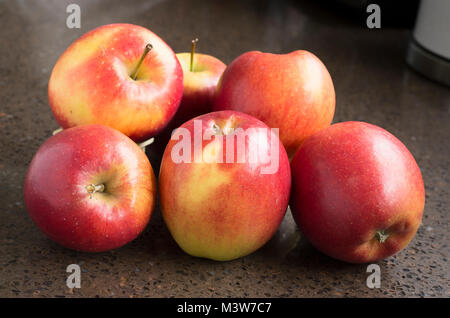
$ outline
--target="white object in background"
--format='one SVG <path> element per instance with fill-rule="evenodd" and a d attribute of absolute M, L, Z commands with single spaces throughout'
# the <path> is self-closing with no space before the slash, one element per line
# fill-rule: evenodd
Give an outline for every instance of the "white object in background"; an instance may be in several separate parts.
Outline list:
<path fill-rule="evenodd" d="M 410 66 L 419 72 L 428 77 L 444 84 L 450 86 L 450 0 L 422 0 L 420 4 L 412 39 L 407 56 L 407 61 Z"/>
<path fill-rule="evenodd" d="M 450 1 L 446 0 L 422 0 L 420 6 L 419 10 L 413 35 L 416 41 L 423 47 L 432 52 L 445 58 L 450 59 Z"/>

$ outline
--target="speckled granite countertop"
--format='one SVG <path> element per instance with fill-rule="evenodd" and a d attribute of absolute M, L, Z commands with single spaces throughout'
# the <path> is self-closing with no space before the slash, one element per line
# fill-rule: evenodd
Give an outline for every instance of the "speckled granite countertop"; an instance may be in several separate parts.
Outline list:
<path fill-rule="evenodd" d="M 404 55 L 409 37 L 408 31 L 400 29 L 367 30 L 328 11 L 303 2 L 253 1 L 160 1 L 77 1 L 82 11 L 82 29 L 65 28 L 67 1 L 13 1 L 5 0 L 0 6 L 0 297 L 76 297 L 80 296 L 163 297 L 229 297 L 277 297 L 360 296 L 364 297 L 409 296 L 450 296 L 449 279 L 449 220 L 448 211 L 450 180 L 448 172 L 450 160 L 450 89 L 426 80 L 409 69 L 404 63 Z M 34 153 L 57 126 L 51 114 L 47 99 L 47 83 L 52 68 L 59 56 L 72 41 L 93 27 L 114 22 L 129 22 L 147 27 L 162 37 L 176 52 L 188 50 L 190 38 L 200 37 L 199 51 L 214 55 L 228 63 L 241 53 L 250 50 L 286 52 L 302 48 L 314 52 L 327 66 L 334 81 L 337 98 L 335 121 L 360 120 L 380 125 L 400 138 L 414 155 L 422 171 L 426 187 L 426 203 L 423 224 L 409 247 L 395 256 L 381 262 L 381 289 L 366 288 L 366 266 L 345 264 L 331 259 L 314 250 L 296 229 L 289 210 L 276 236 L 264 247 L 248 257 L 223 263 L 190 257 L 181 251 L 170 236 L 157 208 L 145 233 L 129 245 L 115 251 L 98 254 L 83 254 L 64 249 L 48 240 L 33 224 L 23 204 L 22 187 L 27 167 Z M 82 271 L 82 289 L 69 290 L 66 286 L 66 266 L 73 263 L 80 264 Z M 158 169 L 158 154 L 150 154 L 153 166 Z"/>

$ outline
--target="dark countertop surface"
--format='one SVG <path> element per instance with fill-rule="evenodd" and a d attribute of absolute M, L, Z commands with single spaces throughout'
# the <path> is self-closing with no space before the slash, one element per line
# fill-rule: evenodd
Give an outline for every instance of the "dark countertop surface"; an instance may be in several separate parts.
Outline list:
<path fill-rule="evenodd" d="M 84 1 L 76 1 L 81 7 L 81 29 L 67 29 L 66 24 L 66 6 L 73 1 L 13 1 L 5 0 L 0 6 L 0 297 L 89 297 L 93 296 L 140 297 L 280 297 L 359 296 L 363 297 L 440 296 L 449 297 L 449 220 L 448 211 L 450 180 L 448 172 L 450 160 L 450 89 L 431 82 L 412 71 L 403 63 L 410 32 L 400 28 L 370 30 L 346 19 L 330 9 L 321 9 L 304 1 L 214 1 Z M 163 38 L 176 52 L 187 51 L 192 37 L 200 37 L 199 51 L 213 55 L 228 63 L 245 51 L 258 50 L 276 53 L 305 49 L 314 53 L 325 63 L 334 81 L 337 103 L 334 121 L 361 120 L 382 126 L 403 141 L 415 157 L 422 171 L 426 188 L 426 204 L 422 226 L 408 248 L 381 262 L 381 289 L 369 289 L 366 285 L 367 265 L 350 265 L 326 257 L 310 246 L 296 228 L 289 211 L 274 238 L 260 250 L 246 257 L 231 262 L 217 262 L 192 257 L 182 252 L 170 236 L 157 209 L 143 235 L 131 243 L 117 250 L 98 254 L 79 253 L 62 248 L 45 237 L 28 217 L 23 201 L 22 187 L 27 167 L 34 153 L 57 126 L 51 114 L 47 99 L 47 83 L 53 66 L 68 45 L 82 34 L 97 26 L 114 22 L 127 22 L 145 26 Z M 68 289 L 65 283 L 67 266 L 74 263 L 82 268 L 81 289 Z M 157 171 L 158 155 L 150 154 L 153 166 Z"/>

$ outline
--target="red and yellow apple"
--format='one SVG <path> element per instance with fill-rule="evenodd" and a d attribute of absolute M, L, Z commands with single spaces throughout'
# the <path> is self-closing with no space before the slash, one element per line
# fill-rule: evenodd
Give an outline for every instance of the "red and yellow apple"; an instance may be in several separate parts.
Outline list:
<path fill-rule="evenodd" d="M 162 133 L 158 137 L 153 147 L 157 147 L 162 154 L 173 130 L 192 118 L 211 112 L 213 107 L 213 100 L 215 96 L 216 86 L 226 66 L 223 62 L 213 56 L 194 52 L 195 46 L 195 40 L 193 44 L 192 52 L 188 53 L 177 53 L 176 55 L 181 65 L 183 72 L 183 85 L 184 83 L 183 96 L 179 108 L 173 119 Z"/>
<path fill-rule="evenodd" d="M 160 198 L 163 217 L 173 237 L 180 247 L 190 255 L 222 261 L 235 259 L 250 254 L 265 244 L 276 231 L 282 220 L 288 205 L 291 181 L 288 157 L 276 133 L 262 122 L 251 116 L 236 111 L 223 111 L 210 113 L 197 117 L 185 123 L 178 128 L 165 149 L 160 170 L 159 183 Z"/>
<path fill-rule="evenodd" d="M 181 65 L 183 72 L 183 82 L 184 86 L 183 95 L 178 111 L 173 121 L 177 127 L 188 120 L 203 114 L 211 112 L 217 84 L 226 66 L 222 61 L 210 55 L 198 53 L 195 53 L 192 58 L 192 67 L 191 64 L 191 56 L 194 52 L 189 53 L 177 53 L 176 55 Z"/>
<path fill-rule="evenodd" d="M 62 128 L 67 128 L 85 124 L 101 124 L 117 129 L 138 143 L 157 134 L 164 129 L 176 113 L 182 96 L 183 86 L 183 76 L 181 67 L 173 51 L 162 39 L 146 28 L 129 24 L 110 24 L 95 29 L 87 33 L 73 43 L 59 59 L 53 69 L 48 86 L 49 101 L 54 117 Z M 149 44 L 153 47 L 136 70 L 145 48 Z"/>
<path fill-rule="evenodd" d="M 139 146 L 126 136 L 118 131 L 108 127 L 99 125 L 82 125 L 62 131 L 48 139 L 40 148 L 33 158 L 27 173 L 24 186 L 25 203 L 30 216 L 35 223 L 49 238 L 65 247 L 79 251 L 96 252 L 105 251 L 117 248 L 133 240 L 143 231 L 149 220 L 155 205 L 156 183 L 152 168 L 146 156 Z"/>
<path fill-rule="evenodd" d="M 289 156 L 292 157 L 304 140 L 315 132 L 329 126 L 333 119 L 335 107 L 335 93 L 333 83 L 328 71 L 322 62 L 314 55 L 307 51 L 300 50 L 285 54 L 273 54 L 254 51 L 245 53 L 238 57 L 226 68 L 218 85 L 218 89 L 214 104 L 214 110 L 234 110 L 243 112 L 253 116 L 266 123 L 270 127 L 280 129 L 280 138 Z"/>
<path fill-rule="evenodd" d="M 421 223 L 425 199 L 423 180 L 418 166 L 408 149 L 394 136 L 382 128 L 362 122 L 343 122 L 331 126 L 314 134 L 306 140 L 291 161 L 292 175 L 292 190 L 290 206 L 294 219 L 305 236 L 317 249 L 334 258 L 353 263 L 361 263 L 372 262 L 389 257 L 407 246 L 414 236 Z"/>

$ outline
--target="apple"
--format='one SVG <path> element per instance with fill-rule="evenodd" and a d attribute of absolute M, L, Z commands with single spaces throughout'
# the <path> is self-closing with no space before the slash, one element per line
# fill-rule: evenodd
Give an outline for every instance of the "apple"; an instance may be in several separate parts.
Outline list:
<path fill-rule="evenodd" d="M 166 147 L 162 160 L 159 178 L 159 191 L 163 218 L 174 239 L 185 252 L 193 256 L 225 261 L 248 255 L 262 246 L 273 236 L 280 224 L 287 208 L 289 198 L 291 181 L 288 157 L 276 133 L 258 119 L 240 112 L 230 111 L 223 111 L 205 114 L 190 120 L 177 129 Z"/>
<path fill-rule="evenodd" d="M 101 124 L 117 129 L 139 143 L 159 133 L 171 121 L 179 106 L 183 89 L 183 76 L 181 67 L 173 51 L 162 39 L 146 28 L 130 24 L 111 24 L 99 27 L 87 33 L 73 43 L 58 60 L 52 71 L 48 87 L 49 101 L 54 117 L 62 128 L 67 128 L 85 124 Z"/>
<path fill-rule="evenodd" d="M 333 83 L 328 71 L 322 62 L 314 55 L 307 51 L 300 50 L 285 54 L 275 54 L 253 51 L 245 53 L 236 58 L 225 70 L 218 85 L 217 94 L 214 103 L 214 110 L 234 110 L 244 112 L 261 120 L 271 127 L 280 129 L 280 138 L 290 158 L 294 155 L 296 151 L 305 139 L 314 133 L 330 125 L 334 115 L 335 105 L 335 93 Z"/>
<path fill-rule="evenodd" d="M 180 53 L 176 54 L 183 71 L 183 96 L 178 110 L 174 117 L 167 127 L 156 139 L 153 148 L 158 148 L 159 152 L 162 153 L 169 140 L 174 129 L 178 127 L 188 120 L 203 114 L 211 112 L 213 107 L 213 100 L 215 96 L 216 86 L 226 66 L 223 62 L 211 55 L 196 53 L 195 49 L 198 38 L 192 41 L 191 53 Z"/>
<path fill-rule="evenodd" d="M 425 199 L 423 180 L 418 166 L 408 149 L 394 136 L 382 128 L 363 122 L 341 122 L 314 134 L 306 140 L 291 161 L 292 177 L 292 189 L 290 206 L 294 219 L 305 236 L 317 249 L 334 258 L 351 263 L 363 263 L 372 262 L 389 257 L 407 246 L 414 236 L 421 223 Z"/>
<path fill-rule="evenodd" d="M 67 248 L 89 252 L 100 252 L 117 248 L 133 240 L 143 231 L 149 220 L 155 205 L 156 183 L 152 168 L 146 156 L 139 146 L 126 136 L 118 131 L 102 125 L 83 125 L 67 129 L 49 138 L 39 149 L 32 160 L 27 173 L 24 186 L 25 203 L 30 216 L 37 226 L 52 240 Z"/>
<path fill-rule="evenodd" d="M 183 71 L 183 82 L 184 86 L 183 95 L 180 106 L 173 121 L 177 127 L 188 120 L 203 114 L 211 112 L 217 84 L 226 66 L 222 61 L 210 55 L 198 53 L 195 52 L 196 43 L 198 39 L 192 41 L 191 53 L 180 53 L 176 54 Z"/>

